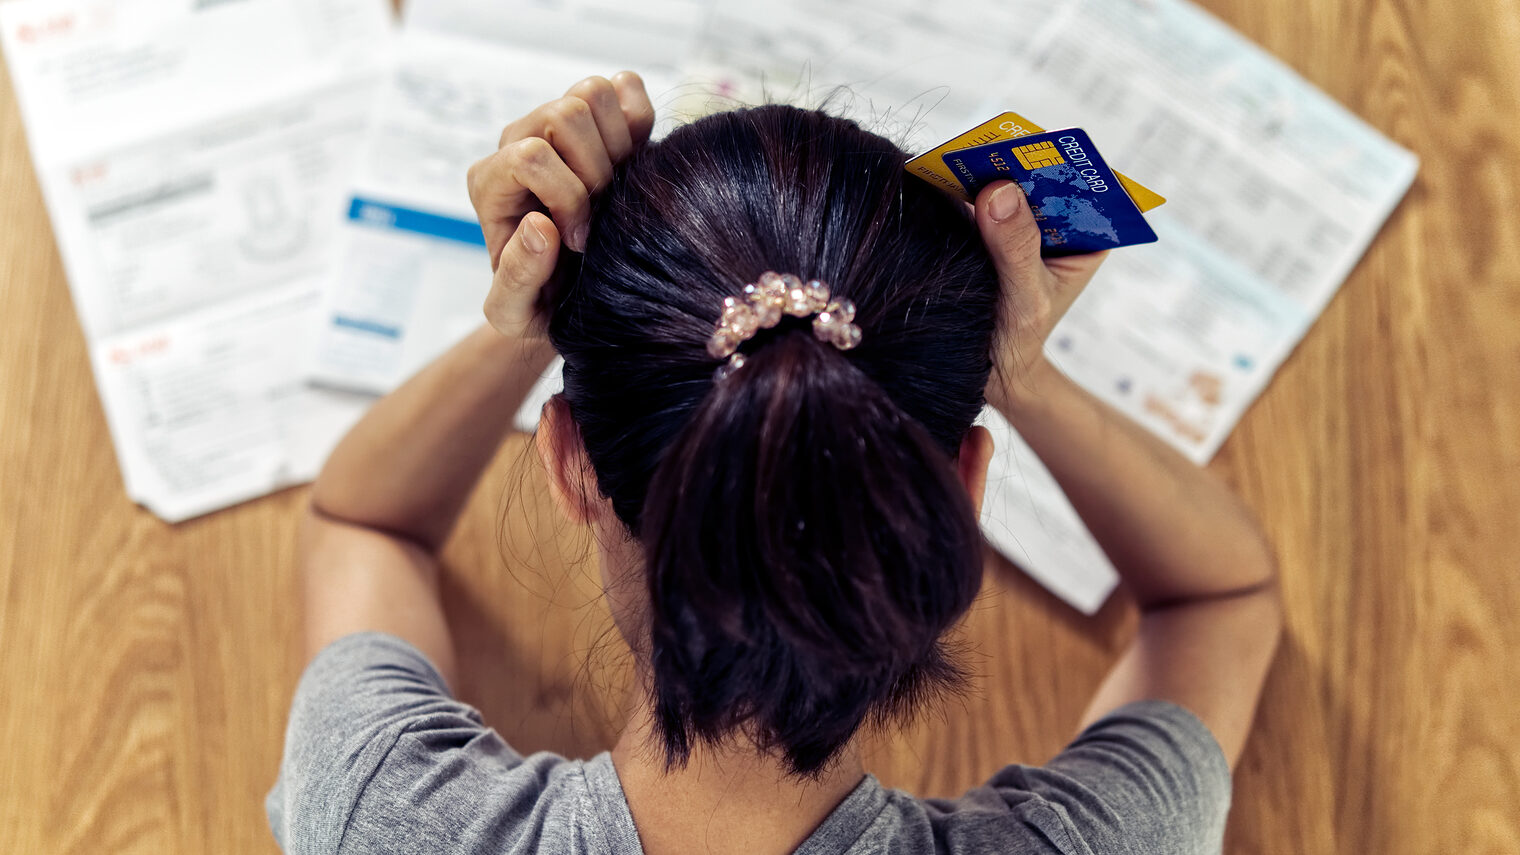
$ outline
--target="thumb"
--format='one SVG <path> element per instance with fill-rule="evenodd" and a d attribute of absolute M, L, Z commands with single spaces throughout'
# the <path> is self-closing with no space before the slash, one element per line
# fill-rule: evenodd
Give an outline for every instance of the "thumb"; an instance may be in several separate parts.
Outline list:
<path fill-rule="evenodd" d="M 975 205 L 975 217 L 985 243 L 1004 282 L 1024 286 L 1040 281 L 1046 272 L 1041 253 L 1041 233 L 1021 187 L 1013 181 L 998 181 L 986 187 L 978 194 Z"/>
<path fill-rule="evenodd" d="M 506 337 L 535 338 L 543 334 L 542 324 L 537 312 L 538 294 L 552 276 L 557 260 L 561 236 L 550 218 L 540 212 L 531 212 L 524 216 L 502 250 L 484 306 L 484 313 L 491 325 Z"/>

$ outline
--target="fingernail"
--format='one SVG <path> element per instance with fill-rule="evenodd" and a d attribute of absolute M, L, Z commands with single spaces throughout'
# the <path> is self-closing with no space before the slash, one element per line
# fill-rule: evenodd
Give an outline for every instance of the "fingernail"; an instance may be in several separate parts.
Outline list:
<path fill-rule="evenodd" d="M 1024 203 L 1022 191 L 1016 184 L 1010 183 L 995 190 L 989 200 L 988 207 L 989 214 L 994 221 L 1001 223 L 1012 217 Z"/>
<path fill-rule="evenodd" d="M 583 222 L 572 229 L 570 243 L 570 248 L 577 252 L 584 252 L 586 247 L 589 234 L 589 224 Z"/>
<path fill-rule="evenodd" d="M 549 243 L 547 238 L 539 228 L 530 220 L 525 220 L 522 224 L 524 246 L 530 253 L 541 254 L 549 249 Z"/>

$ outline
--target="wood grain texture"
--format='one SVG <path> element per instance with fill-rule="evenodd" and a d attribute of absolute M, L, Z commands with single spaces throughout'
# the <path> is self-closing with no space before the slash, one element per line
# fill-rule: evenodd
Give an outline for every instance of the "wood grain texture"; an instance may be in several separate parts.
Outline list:
<path fill-rule="evenodd" d="M 1213 464 L 1262 515 L 1282 558 L 1289 630 L 1238 778 L 1227 848 L 1231 853 L 1520 853 L 1520 563 L 1514 543 L 1520 520 L 1520 264 L 1520 6 L 1513 0 L 1443 4 L 1382 0 L 1209 0 L 1207 6 L 1423 158 L 1418 182 L 1355 273 Z M 276 770 L 288 701 L 298 675 L 291 548 L 304 490 L 287 492 L 172 528 L 126 500 L 8 81 L 0 86 L 0 853 L 273 853 L 261 802 Z M 584 533 L 555 524 L 520 436 L 505 446 L 450 550 L 447 601 L 462 651 L 462 693 L 519 746 L 586 755 L 612 740 L 627 654 L 610 630 Z M 869 763 L 888 783 L 927 795 L 952 795 L 1010 760 L 1041 762 L 1060 746 L 1133 622 L 1123 602 L 1082 620 L 1007 565 L 996 561 L 964 631 L 980 676 L 973 693 L 937 708 L 903 733 L 873 738 Z"/>

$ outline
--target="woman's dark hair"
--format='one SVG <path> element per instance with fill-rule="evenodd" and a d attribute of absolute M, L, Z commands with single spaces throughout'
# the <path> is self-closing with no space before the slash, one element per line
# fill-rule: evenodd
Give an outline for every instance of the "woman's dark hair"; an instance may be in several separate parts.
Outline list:
<path fill-rule="evenodd" d="M 945 632 L 966 612 L 980 586 L 982 545 L 974 511 L 951 461 L 984 402 L 998 299 L 995 271 L 965 208 L 904 171 L 905 153 L 889 141 L 825 113 L 775 105 L 716 114 L 680 128 L 630 157 L 596 202 L 588 249 L 580 265 L 549 298 L 551 342 L 565 358 L 563 393 L 605 497 L 645 551 L 649 599 L 648 636 L 637 645 L 648 658 L 656 719 L 669 763 L 683 764 L 695 742 L 719 743 L 742 734 L 804 776 L 821 772 L 865 722 L 890 722 L 962 677 L 944 643 Z M 808 320 L 789 317 L 740 346 L 748 362 L 720 383 L 706 349 L 723 301 L 768 269 L 818 279 L 856 303 L 863 341 L 847 353 L 814 338 Z"/>

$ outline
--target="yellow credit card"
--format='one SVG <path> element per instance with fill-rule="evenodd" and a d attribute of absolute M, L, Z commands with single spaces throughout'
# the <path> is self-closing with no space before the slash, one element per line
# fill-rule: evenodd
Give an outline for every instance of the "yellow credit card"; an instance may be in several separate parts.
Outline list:
<path fill-rule="evenodd" d="M 908 161 L 906 167 L 910 172 L 968 202 L 973 202 L 961 183 L 944 163 L 943 154 L 978 145 L 1042 133 L 1044 129 L 1016 113 L 1006 112 Z M 1165 198 L 1115 170 L 1114 174 L 1141 212 L 1146 212 L 1164 203 Z"/>

